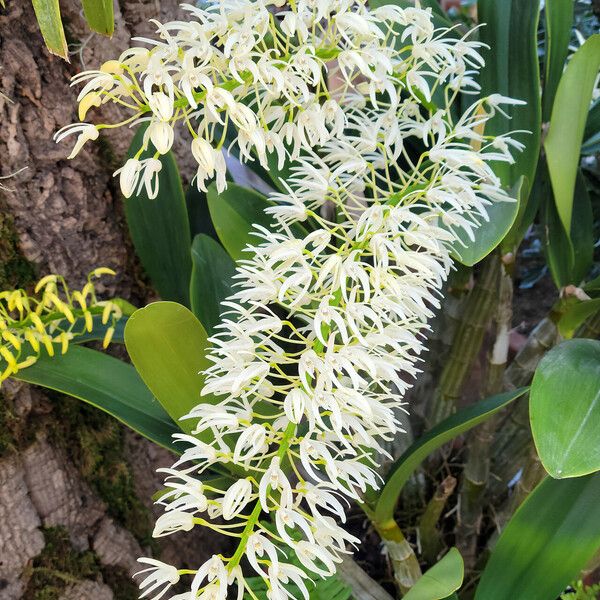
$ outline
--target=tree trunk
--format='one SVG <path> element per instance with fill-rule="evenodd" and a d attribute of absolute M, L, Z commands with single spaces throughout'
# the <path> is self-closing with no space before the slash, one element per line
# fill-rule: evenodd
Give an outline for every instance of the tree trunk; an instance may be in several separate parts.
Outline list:
<path fill-rule="evenodd" d="M 170 454 L 121 427 L 114 420 L 74 400 L 22 384 L 7 382 L 0 392 L 0 595 L 5 600 L 45 597 L 73 599 L 121 600 L 138 597 L 129 576 L 137 570 L 136 558 L 150 554 L 180 565 L 196 566 L 214 551 L 215 542 L 199 535 L 167 538 L 161 545 L 151 541 L 154 508 L 150 496 L 162 486 L 154 468 L 172 463 Z M 122 296 L 139 305 L 152 296 L 132 250 L 112 173 L 121 163 L 132 132 L 116 131 L 102 143 L 89 144 L 74 161 L 68 161 L 69 144 L 56 145 L 51 137 L 59 128 L 76 120 L 76 90 L 69 88 L 70 77 L 81 70 L 97 68 L 103 61 L 116 57 L 129 43 L 132 36 L 152 33 L 148 18 L 173 19 L 179 13 L 178 0 L 126 1 L 115 4 L 116 30 L 112 40 L 88 32 L 80 14 L 81 6 L 77 0 L 60 1 L 72 53 L 70 64 L 50 55 L 43 45 L 30 2 L 8 1 L 5 9 L 0 9 L 0 90 L 9 100 L 0 97 L 0 177 L 25 169 L 3 183 L 11 189 L 0 193 L 0 290 L 29 285 L 37 278 L 51 272 L 63 274 L 71 286 L 82 285 L 91 269 L 104 265 L 117 271 L 117 277 L 99 292 L 106 296 Z M 178 153 L 185 174 L 189 158 L 180 149 Z"/>

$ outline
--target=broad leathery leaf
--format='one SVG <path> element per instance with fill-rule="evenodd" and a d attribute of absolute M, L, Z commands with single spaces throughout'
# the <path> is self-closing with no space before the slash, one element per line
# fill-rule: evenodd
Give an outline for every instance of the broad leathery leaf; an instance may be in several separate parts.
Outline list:
<path fill-rule="evenodd" d="M 52 389 L 79 399 L 108 413 L 133 430 L 159 445 L 172 450 L 171 436 L 180 430 L 167 413 L 156 400 L 132 366 L 101 352 L 71 344 L 66 354 L 50 357 L 44 353 L 35 364 L 17 373 L 13 378 Z"/>
<path fill-rule="evenodd" d="M 90 29 L 101 34 L 112 36 L 114 29 L 114 21 L 113 0 L 81 0 L 85 17 Z"/>
<path fill-rule="evenodd" d="M 188 220 L 190 225 L 190 235 L 192 240 L 197 234 L 205 234 L 215 239 L 219 239 L 210 216 L 206 194 L 204 191 L 200 190 L 194 185 L 190 185 L 185 194 L 186 204 L 188 216 Z"/>
<path fill-rule="evenodd" d="M 219 316 L 221 312 L 220 304 L 232 293 L 233 276 L 235 272 L 235 263 L 219 243 L 207 235 L 200 234 L 195 237 L 191 247 L 193 265 L 190 286 L 190 296 L 192 310 L 210 336 L 215 333 L 215 328 L 220 322 Z"/>
<path fill-rule="evenodd" d="M 565 232 L 564 225 L 559 216 L 552 190 L 548 189 L 548 195 L 543 202 L 541 218 L 543 226 L 544 238 L 544 248 L 548 264 L 555 283 L 559 288 L 571 284 L 578 285 L 584 279 L 592 264 L 593 260 L 594 239 L 593 234 L 593 217 L 591 203 L 583 175 L 579 172 L 577 177 L 573 205 L 574 211 L 569 235 Z"/>
<path fill-rule="evenodd" d="M 134 365 L 140 375 L 162 406 L 183 431 L 190 432 L 196 424 L 191 420 L 180 420 L 193 408 L 202 402 L 207 403 L 216 403 L 214 397 L 208 396 L 201 397 L 200 393 L 203 386 L 203 376 L 199 373 L 212 364 L 206 359 L 207 343 L 207 335 L 202 325 L 186 307 L 173 302 L 157 302 L 140 309 L 129 318 L 125 330 L 125 345 Z"/>
<path fill-rule="evenodd" d="M 600 33 L 590 37 L 571 58 L 559 83 L 553 107 L 549 130 L 544 143 L 548 167 L 558 213 L 566 231 L 570 232 L 573 210 L 573 201 L 582 143 L 595 81 L 600 67 Z"/>
<path fill-rule="evenodd" d="M 253 224 L 257 224 L 269 229 L 273 226 L 273 219 L 264 212 L 265 208 L 274 205 L 265 196 L 253 190 L 229 182 L 227 189 L 219 194 L 214 183 L 209 186 L 207 196 L 210 213 L 214 226 L 221 242 L 231 257 L 236 261 L 249 254 L 242 251 L 249 244 L 256 244 L 260 240 L 251 234 Z"/>
<path fill-rule="evenodd" d="M 600 298 L 583 301 L 575 300 L 574 303 L 568 305 L 561 316 L 557 324 L 560 335 L 566 339 L 571 339 L 574 335 L 577 329 L 591 316 L 600 311 Z"/>
<path fill-rule="evenodd" d="M 464 577 L 464 563 L 459 551 L 455 548 L 451 548 L 443 558 L 427 571 L 422 576 L 403 598 L 403 600 L 442 600 L 446 598 L 461 587 Z"/>
<path fill-rule="evenodd" d="M 499 113 L 486 124 L 486 135 L 496 135 L 507 134 L 512 131 L 527 131 L 532 133 L 514 135 L 526 146 L 523 151 L 515 154 L 515 164 L 499 163 L 494 165 L 494 170 L 505 186 L 512 188 L 522 175 L 526 178 L 522 201 L 527 201 L 539 158 L 541 127 L 541 105 L 538 56 L 537 51 L 537 34 L 540 0 L 478 0 L 478 18 L 480 23 L 485 24 L 480 30 L 481 41 L 489 46 L 481 51 L 486 66 L 481 71 L 479 80 L 483 96 L 497 93 L 526 102 L 526 105 L 506 106 L 504 111 L 512 117 L 507 119 Z"/>
<path fill-rule="evenodd" d="M 598 441 L 598 430 L 600 422 L 600 341 L 587 339 L 575 339 L 563 342 L 546 354 L 536 369 L 530 392 L 530 422 L 534 440 L 541 462 L 548 473 L 555 478 L 577 477 L 600 470 L 600 445 Z"/>
<path fill-rule="evenodd" d="M 542 100 L 543 112 L 543 122 L 549 122 L 556 91 L 564 69 L 565 62 L 567 58 L 574 13 L 574 0 L 545 0 L 545 31 L 546 35 L 545 46 L 544 85 Z"/>
<path fill-rule="evenodd" d="M 518 398 L 525 394 L 528 388 L 522 388 L 487 398 L 461 410 L 438 424 L 413 443 L 393 465 L 388 474 L 375 506 L 375 518 L 378 522 L 383 523 L 393 518 L 396 505 L 403 487 L 406 482 L 426 457 L 445 443 L 462 434 L 481 423 Z"/>
<path fill-rule="evenodd" d="M 475 596 L 475 600 L 547 600 L 557 598 L 570 582 L 575 579 L 600 546 L 600 472 L 586 477 L 562 480 L 547 478 L 529 495 L 516 512 L 501 535 L 484 571 Z"/>
<path fill-rule="evenodd" d="M 581 149 L 582 155 L 591 155 L 600 152 L 600 98 L 597 98 L 592 105 L 588 114 L 586 125 L 584 132 L 584 142 Z"/>
<path fill-rule="evenodd" d="M 50 52 L 68 61 L 68 50 L 58 0 L 32 0 L 36 18 L 46 45 Z"/>
<path fill-rule="evenodd" d="M 471 240 L 463 229 L 457 229 L 457 238 L 452 247 L 452 256 L 461 263 L 467 266 L 472 266 L 484 258 L 498 246 L 512 227 L 519 211 L 520 199 L 523 187 L 523 178 L 520 178 L 511 194 L 515 200 L 503 202 L 494 201 L 487 209 L 488 215 L 488 220 L 482 222 L 474 232 L 475 241 Z"/>
<path fill-rule="evenodd" d="M 189 283 L 191 272 L 191 262 L 190 249 L 191 243 L 190 228 L 180 176 L 173 156 L 170 152 L 159 157 L 163 167 L 159 174 L 159 190 L 156 198 L 150 199 L 144 190 L 124 201 L 125 213 L 131 237 L 137 254 L 145 270 L 162 299 L 189 305 Z M 141 146 L 145 128 L 140 126 L 130 146 L 129 157 L 133 156 Z M 154 149 L 151 145 L 141 158 L 147 158 L 154 155 Z"/>

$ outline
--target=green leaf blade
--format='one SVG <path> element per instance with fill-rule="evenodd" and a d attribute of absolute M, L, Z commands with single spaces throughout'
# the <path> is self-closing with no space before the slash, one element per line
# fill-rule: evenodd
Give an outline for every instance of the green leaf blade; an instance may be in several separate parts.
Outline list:
<path fill-rule="evenodd" d="M 274 205 L 265 196 L 253 190 L 229 182 L 227 189 L 219 194 L 214 183 L 209 186 L 207 197 L 210 214 L 219 239 L 231 257 L 236 261 L 248 255 L 243 252 L 246 246 L 257 242 L 257 238 L 251 234 L 253 224 L 257 224 L 269 229 L 272 227 L 272 218 L 264 212 L 265 208 Z"/>
<path fill-rule="evenodd" d="M 510 115 L 510 120 L 499 114 L 487 123 L 485 134 L 500 135 L 515 131 L 531 131 L 519 138 L 526 146 L 523 152 L 517 154 L 513 166 L 505 163 L 494 165 L 494 170 L 506 187 L 513 187 L 522 175 L 527 185 L 523 195 L 525 201 L 528 197 L 538 162 L 541 139 L 541 101 L 539 77 L 539 64 L 537 50 L 537 34 L 540 4 L 538 0 L 478 0 L 478 20 L 486 26 L 481 28 L 481 41 L 489 47 L 481 52 L 487 66 L 481 71 L 480 80 L 483 96 L 497 93 L 523 101 L 527 104 L 507 107 L 506 113 Z"/>
<path fill-rule="evenodd" d="M 548 477 L 532 492 L 519 508 L 501 535 L 484 571 L 474 600 L 547 600 L 558 597 L 571 581 L 576 578 L 600 546 L 600 472 L 589 476 L 574 479 L 556 480 Z"/>
<path fill-rule="evenodd" d="M 546 0 L 545 7 L 546 39 L 543 100 L 543 119 L 546 123 L 550 118 L 555 96 L 568 54 L 568 50 L 573 22 L 574 12 L 574 4 L 572 0 Z"/>
<path fill-rule="evenodd" d="M 111 36 L 114 32 L 114 12 L 112 0 L 81 0 L 86 20 L 90 28 L 94 31 L 101 34 Z"/>
<path fill-rule="evenodd" d="M 190 296 L 192 310 L 210 335 L 214 333 L 215 327 L 219 324 L 221 309 L 220 305 L 232 292 L 233 276 L 235 272 L 235 263 L 219 243 L 207 235 L 199 234 L 194 239 L 191 250 L 193 267 L 190 285 Z"/>
<path fill-rule="evenodd" d="M 544 143 L 549 173 L 558 213 L 566 231 L 570 233 L 573 210 L 573 201 L 582 143 L 590 106 L 594 84 L 600 67 L 600 33 L 590 37 L 571 59 L 559 83 L 553 107 L 549 130 Z"/>
<path fill-rule="evenodd" d="M 141 377 L 160 403 L 171 417 L 184 431 L 189 432 L 194 428 L 190 420 L 180 419 L 199 403 L 215 401 L 212 396 L 201 397 L 200 393 L 203 385 L 203 376 L 199 373 L 212 364 L 206 359 L 207 335 L 201 324 L 187 308 L 174 302 L 156 302 L 136 311 L 128 320 L 125 330 L 125 345 L 134 365 Z"/>
<path fill-rule="evenodd" d="M 375 520 L 381 524 L 393 518 L 395 508 L 403 486 L 422 461 L 432 452 L 450 440 L 476 426 L 527 392 L 527 388 L 521 388 L 516 390 L 487 398 L 454 414 L 437 425 L 411 445 L 397 461 L 387 475 L 385 483 L 379 495 L 375 508 Z"/>
<path fill-rule="evenodd" d="M 60 8 L 58 0 L 32 0 L 36 18 L 46 45 L 50 52 L 68 61 L 68 51 L 67 44 L 61 17 Z"/>
<path fill-rule="evenodd" d="M 179 429 L 153 396 L 132 366 L 110 356 L 88 348 L 72 345 L 66 354 L 50 357 L 44 353 L 35 364 L 17 373 L 14 378 L 19 380 L 49 388 L 82 400 L 108 413 L 130 428 L 156 443 L 172 450 L 171 438 Z"/>
<path fill-rule="evenodd" d="M 464 575 L 464 563 L 459 551 L 455 548 L 451 548 L 443 558 L 427 571 L 422 576 L 403 598 L 403 600 L 443 600 L 452 594 L 462 586 Z"/>
<path fill-rule="evenodd" d="M 156 199 L 149 199 L 144 189 L 139 195 L 128 198 L 124 203 L 126 219 L 135 249 L 145 270 L 162 299 L 189 305 L 189 284 L 192 266 L 190 252 L 191 240 L 189 223 L 185 199 L 177 166 L 173 156 L 170 152 L 160 157 L 162 168 L 159 174 L 159 191 Z M 133 156 L 141 146 L 144 133 L 143 127 L 137 131 L 130 147 L 129 156 Z M 142 155 L 142 159 L 153 155 L 152 148 Z"/>
<path fill-rule="evenodd" d="M 600 341 L 586 339 L 577 339 L 564 342 L 547 353 L 538 366 L 531 386 L 530 405 L 530 420 L 534 441 L 543 466 L 553 478 L 577 477 L 600 470 L 600 445 L 598 441 L 598 430 L 600 423 Z"/>
<path fill-rule="evenodd" d="M 456 233 L 458 239 L 452 245 L 452 256 L 462 264 L 472 266 L 479 262 L 489 254 L 500 244 L 512 227 L 519 213 L 520 199 L 523 187 L 523 178 L 521 178 L 513 190 L 514 202 L 493 202 L 488 209 L 488 220 L 481 223 L 474 233 L 475 240 L 471 240 L 463 229 L 458 229 Z"/>

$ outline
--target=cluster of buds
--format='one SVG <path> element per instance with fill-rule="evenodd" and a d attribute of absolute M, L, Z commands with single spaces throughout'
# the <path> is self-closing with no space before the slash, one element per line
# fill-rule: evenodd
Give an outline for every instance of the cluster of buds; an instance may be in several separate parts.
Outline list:
<path fill-rule="evenodd" d="M 342 529 L 347 504 L 378 484 L 376 457 L 384 453 L 383 443 L 401 431 L 402 398 L 415 376 L 429 318 L 439 304 L 440 290 L 451 267 L 450 248 L 463 230 L 470 234 L 486 217 L 490 203 L 511 201 L 488 163 L 512 160 L 511 150 L 521 146 L 509 137 L 485 136 L 485 123 L 512 100 L 498 95 L 477 100 L 460 115 L 456 98 L 479 90 L 474 78 L 482 62 L 476 42 L 433 27 L 430 10 L 389 5 L 371 11 L 363 0 L 296 1 L 287 5 L 261 0 L 225 0 L 205 9 L 189 7 L 190 21 L 159 25 L 160 41 L 147 40 L 152 49 L 133 48 L 96 71 L 78 76 L 87 82 L 79 98 L 82 117 L 90 106 L 113 100 L 130 107 L 133 114 L 121 124 L 150 121 L 140 154 L 151 141 L 158 154 L 144 164 L 134 157 L 119 171 L 125 196 L 144 184 L 155 194 L 159 154 L 171 147 L 174 123 L 183 119 L 192 135 L 192 152 L 198 162 L 197 185 L 214 176 L 220 190 L 225 184 L 221 149 L 232 137 L 242 160 L 294 160 L 286 194 L 272 194 L 273 230 L 256 227 L 257 242 L 237 268 L 237 292 L 226 301 L 219 331 L 213 338 L 203 394 L 216 398 L 216 404 L 201 403 L 186 416 L 195 423 L 192 433 L 175 436 L 187 448 L 166 475 L 166 490 L 158 501 L 166 510 L 156 523 L 155 537 L 202 526 L 238 541 L 231 556 L 216 555 L 196 569 L 179 569 L 152 559 L 143 559 L 142 598 L 163 599 L 182 576 L 191 576 L 190 591 L 172 598 L 224 600 L 237 587 L 238 598 L 253 593 L 241 567 L 242 558 L 265 583 L 269 600 L 292 598 L 291 585 L 308 600 L 311 578 L 331 576 L 345 553 L 360 541 Z M 225 485 L 209 477 L 216 464 L 237 474 L 235 483 Z M 81 131 L 76 149 L 106 126 L 81 125 L 62 131 Z"/>
<path fill-rule="evenodd" d="M 35 296 L 31 296 L 23 289 L 0 292 L 0 356 L 5 364 L 0 373 L 0 383 L 20 370 L 35 364 L 44 348 L 48 356 L 54 356 L 57 349 L 63 354 L 67 351 L 70 341 L 79 336 L 91 333 L 94 328 L 94 317 L 107 327 L 103 339 L 103 347 L 107 347 L 111 340 L 115 330 L 115 324 L 122 315 L 122 310 L 116 303 L 106 300 L 98 300 L 93 279 L 105 275 L 116 275 L 111 269 L 100 267 L 88 274 L 87 282 L 81 290 L 70 290 L 62 277 L 53 274 L 43 277 L 34 288 Z"/>

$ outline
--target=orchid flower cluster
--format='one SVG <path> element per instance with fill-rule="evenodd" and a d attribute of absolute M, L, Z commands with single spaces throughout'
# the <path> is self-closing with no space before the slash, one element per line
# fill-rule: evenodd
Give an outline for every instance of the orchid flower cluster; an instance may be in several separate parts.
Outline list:
<path fill-rule="evenodd" d="M 43 348 L 49 356 L 54 356 L 57 345 L 63 355 L 67 351 L 70 341 L 77 337 L 92 332 L 94 325 L 94 317 L 98 317 L 103 325 L 108 325 L 103 337 L 103 347 L 107 347 L 114 334 L 116 322 L 122 317 L 122 310 L 115 302 L 98 299 L 93 279 L 107 274 L 116 275 L 111 269 L 100 267 L 89 273 L 87 282 L 81 290 L 70 290 L 63 277 L 53 274 L 45 276 L 36 284 L 33 297 L 21 289 L 0 292 L 0 356 L 6 364 L 0 372 L 0 384 L 7 378 L 21 370 L 36 363 Z"/>
<path fill-rule="evenodd" d="M 225 187 L 224 144 L 232 139 L 242 160 L 266 164 L 270 155 L 293 164 L 284 192 L 271 194 L 273 229 L 254 227 L 257 240 L 237 267 L 236 291 L 223 305 L 222 323 L 213 339 L 202 393 L 213 401 L 198 404 L 185 418 L 192 422 L 191 433 L 174 436 L 185 446 L 177 463 L 164 471 L 166 490 L 158 500 L 165 510 L 155 525 L 155 537 L 205 526 L 236 541 L 232 555 L 215 555 L 195 570 L 182 569 L 145 557 L 141 597 L 163 599 L 183 575 L 191 579 L 189 592 L 171 598 L 224 600 L 232 593 L 256 597 L 246 579 L 247 569 L 264 579 L 270 600 L 293 598 L 292 587 L 308 600 L 311 577 L 328 577 L 358 539 L 343 530 L 346 506 L 379 483 L 375 465 L 383 443 L 401 431 L 402 398 L 416 373 L 428 320 L 440 301 L 440 290 L 451 267 L 450 249 L 461 230 L 470 235 L 487 216 L 487 205 L 511 200 L 488 163 L 512 160 L 511 151 L 521 146 L 509 137 L 485 136 L 485 122 L 513 100 L 497 95 L 478 99 L 460 115 L 455 102 L 458 94 L 478 93 L 475 77 L 482 63 L 477 42 L 433 26 L 430 10 L 389 5 L 370 10 L 362 0 L 302 0 L 285 5 L 267 0 L 226 0 L 202 9 L 188 6 L 190 21 L 158 24 L 160 40 L 150 41 L 151 49 L 133 48 L 95 72 L 81 74 L 75 82 L 87 81 L 79 97 L 82 118 L 90 107 L 110 101 L 125 105 L 134 113 L 119 125 L 74 125 L 58 135 L 79 132 L 76 151 L 103 128 L 149 120 L 141 152 L 118 171 L 125 196 L 144 185 L 155 194 L 161 154 L 172 146 L 174 122 L 183 120 L 193 137 L 191 150 L 198 163 L 197 182 L 201 189 L 208 178 L 216 178 L 218 189 Z M 216 470 L 228 469 L 236 479 L 232 485 L 211 478 Z M 144 162 L 138 159 L 151 141 L 158 154 Z M 272 527 L 261 521 L 268 514 Z"/>

